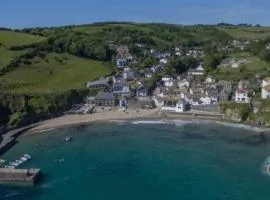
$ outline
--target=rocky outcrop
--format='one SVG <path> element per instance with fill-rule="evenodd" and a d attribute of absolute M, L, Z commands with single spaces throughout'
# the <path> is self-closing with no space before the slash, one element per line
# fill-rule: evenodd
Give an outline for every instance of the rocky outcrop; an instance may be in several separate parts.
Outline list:
<path fill-rule="evenodd" d="M 252 112 L 251 105 L 249 104 L 238 104 L 232 103 L 230 104 L 222 104 L 220 105 L 221 113 L 223 113 L 224 114 L 226 119 L 231 120 L 235 122 L 242 122 L 247 120 Z"/>
<path fill-rule="evenodd" d="M 59 93 L 41 94 L 30 94 L 32 95 L 24 94 L 10 94 L 6 93 L 0 95 L 0 103 L 1 119 L 0 123 L 9 128 L 14 128 L 26 125 L 53 117 L 59 116 L 72 107 L 72 105 L 82 102 L 84 98 L 87 94 L 88 90 L 70 90 L 63 92 Z"/>

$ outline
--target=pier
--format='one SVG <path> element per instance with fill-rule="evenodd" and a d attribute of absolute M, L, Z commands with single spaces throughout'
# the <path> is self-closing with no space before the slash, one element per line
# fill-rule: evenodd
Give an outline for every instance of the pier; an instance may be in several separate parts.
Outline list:
<path fill-rule="evenodd" d="M 22 128 L 10 131 L 9 132 L 2 135 L 2 137 L 0 134 L 0 155 L 4 153 L 12 147 L 16 142 L 16 138 L 23 133 L 37 126 L 39 124 L 34 124 Z"/>
<path fill-rule="evenodd" d="M 33 186 L 39 179 L 41 175 L 41 173 L 40 169 L 14 169 L 4 168 L 0 168 L 0 184 L 9 185 L 26 185 Z"/>

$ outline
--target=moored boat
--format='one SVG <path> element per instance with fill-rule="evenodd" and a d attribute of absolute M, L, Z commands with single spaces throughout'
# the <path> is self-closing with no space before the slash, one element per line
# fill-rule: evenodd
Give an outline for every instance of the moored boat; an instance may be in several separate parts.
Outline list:
<path fill-rule="evenodd" d="M 72 140 L 72 137 L 70 136 L 66 136 L 65 140 L 68 142 Z"/>

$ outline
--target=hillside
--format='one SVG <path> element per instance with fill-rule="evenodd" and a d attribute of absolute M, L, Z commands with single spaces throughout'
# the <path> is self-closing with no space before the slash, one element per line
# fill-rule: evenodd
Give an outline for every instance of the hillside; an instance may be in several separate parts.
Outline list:
<path fill-rule="evenodd" d="M 33 64 L 29 65 L 22 65 L 17 69 L 0 77 L 0 81 L 2 84 L 1 89 L 6 92 L 9 91 L 15 92 L 36 93 L 44 93 L 60 91 L 64 91 L 70 89 L 83 88 L 86 82 L 95 79 L 99 78 L 101 76 L 109 74 L 110 72 L 109 68 L 102 64 L 102 62 L 81 58 L 65 53 L 64 54 L 50 53 L 42 59 L 37 57 L 32 60 Z"/>
<path fill-rule="evenodd" d="M 15 32 L 12 31 L 0 30 L 0 69 L 4 66 L 8 64 L 11 60 L 17 56 L 18 56 L 23 52 L 18 51 L 14 52 L 9 50 L 9 47 L 15 45 L 26 45 L 43 41 L 45 38 L 28 34 Z"/>
<path fill-rule="evenodd" d="M 226 33 L 232 37 L 236 39 L 263 39 L 269 37 L 270 37 L 270 28 L 268 27 L 217 27 L 217 29 Z"/>
<path fill-rule="evenodd" d="M 236 80 L 245 79 L 251 77 L 255 74 L 262 74 L 267 75 L 267 69 L 269 69 L 270 68 L 270 64 L 265 61 L 262 60 L 258 57 L 247 52 L 243 52 L 239 53 L 235 53 L 233 54 L 229 57 L 225 59 L 219 67 L 219 69 L 216 75 L 219 79 L 232 80 Z M 235 65 L 234 67 L 232 66 Z"/>
<path fill-rule="evenodd" d="M 20 33 L 13 31 L 0 30 L 0 44 L 1 42 L 2 46 L 9 47 L 15 45 L 25 45 L 35 43 L 37 43 L 42 41 L 46 38 L 40 37 L 42 36 L 38 36 L 22 33 Z"/>
<path fill-rule="evenodd" d="M 270 28 L 262 27 L 250 27 L 204 26 L 200 25 L 194 26 L 185 26 L 166 24 L 146 24 L 124 23 L 99 23 L 87 25 L 49 28 L 33 28 L 16 31 L 0 30 L 0 68 L 4 74 L 0 76 L 1 84 L 0 89 L 5 91 L 22 92 L 43 92 L 58 91 L 75 88 L 82 87 L 85 81 L 89 81 L 110 73 L 112 69 L 102 64 L 102 62 L 111 63 L 112 54 L 107 49 L 108 42 L 112 42 L 118 44 L 127 44 L 133 49 L 135 48 L 131 44 L 141 43 L 145 44 L 150 48 L 156 48 L 162 50 L 169 50 L 176 45 L 197 46 L 211 46 L 213 43 L 223 45 L 232 40 L 238 38 L 263 38 L 270 35 Z M 264 69 L 269 65 L 261 61 L 255 62 L 256 57 L 249 57 L 254 60 L 248 64 L 253 66 L 247 67 L 247 71 L 251 71 Z M 227 69 L 223 68 L 218 72 L 221 77 L 231 74 L 239 73 L 239 69 Z"/>

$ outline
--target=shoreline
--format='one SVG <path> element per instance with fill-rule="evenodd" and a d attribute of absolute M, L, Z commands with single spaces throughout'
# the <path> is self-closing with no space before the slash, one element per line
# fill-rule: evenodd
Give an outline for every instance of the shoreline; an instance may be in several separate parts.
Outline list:
<path fill-rule="evenodd" d="M 89 125 L 93 123 L 119 122 L 142 121 L 148 121 L 146 120 L 154 121 L 161 120 L 168 124 L 171 121 L 175 121 L 180 120 L 190 122 L 211 122 L 219 124 L 227 125 L 236 126 L 240 128 L 252 129 L 257 132 L 263 132 L 265 133 L 270 132 L 269 128 L 258 127 L 251 124 L 240 122 L 242 123 L 235 122 L 231 120 L 225 119 L 218 114 L 204 114 L 195 116 L 190 113 L 166 113 L 165 115 L 161 115 L 159 111 L 155 109 L 151 110 L 141 110 L 138 112 L 135 110 L 130 110 L 126 113 L 122 111 L 110 111 L 92 114 L 82 115 L 67 115 L 60 117 L 48 120 L 42 122 L 37 126 L 25 132 L 22 136 L 27 136 L 64 128 L 71 127 L 86 125 Z"/>
<path fill-rule="evenodd" d="M 18 129 L 9 132 L 3 135 L 4 138 L 5 136 L 5 140 L 10 139 L 14 140 L 14 142 L 6 151 L 13 146 L 17 141 L 15 140 L 19 137 L 25 137 L 37 134 L 41 134 L 57 129 L 61 129 L 70 127 L 74 127 L 86 125 L 90 125 L 94 123 L 111 123 L 124 122 L 138 124 L 156 124 L 160 123 L 169 124 L 180 122 L 195 123 L 211 123 L 216 124 L 249 130 L 255 131 L 259 134 L 264 134 L 269 136 L 270 128 L 265 128 L 252 125 L 254 124 L 242 123 L 234 122 L 234 121 L 223 118 L 223 115 L 206 113 L 201 113 L 194 115 L 194 113 L 160 113 L 156 108 L 151 110 L 129 110 L 128 112 L 124 112 L 119 110 L 113 111 L 108 111 L 99 113 L 82 115 L 66 115 L 56 118 L 47 120 Z M 3 140 L 0 144 L 4 148 L 6 147 Z M 19 134 L 14 137 L 14 132 Z"/>
<path fill-rule="evenodd" d="M 31 135 L 50 130 L 59 129 L 68 127 L 84 125 L 88 125 L 92 123 L 99 123 L 106 122 L 119 121 L 123 121 L 141 119 L 161 119 L 161 117 L 156 109 L 152 109 L 154 110 L 139 110 L 139 113 L 135 110 L 129 110 L 128 112 L 124 112 L 119 110 L 115 111 L 109 111 L 98 113 L 93 114 L 77 115 L 66 115 L 56 118 L 44 121 L 40 123 L 40 125 L 33 128 L 24 133 L 23 136 L 26 136 Z"/>

